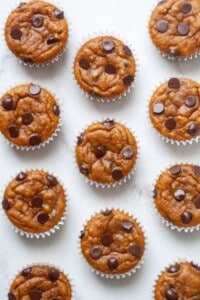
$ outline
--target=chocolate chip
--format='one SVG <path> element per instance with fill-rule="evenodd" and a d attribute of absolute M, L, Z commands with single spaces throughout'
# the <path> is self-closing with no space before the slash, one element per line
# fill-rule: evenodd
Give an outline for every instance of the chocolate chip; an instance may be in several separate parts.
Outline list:
<path fill-rule="evenodd" d="M 24 63 L 27 64 L 33 65 L 34 63 L 34 61 L 30 58 L 27 57 L 23 58 Z"/>
<path fill-rule="evenodd" d="M 42 291 L 36 288 L 32 288 L 29 292 L 29 294 L 30 300 L 41 300 L 42 298 Z"/>
<path fill-rule="evenodd" d="M 10 34 L 12 38 L 16 40 L 20 40 L 22 36 L 22 31 L 18 28 L 15 28 L 11 29 L 11 30 Z"/>
<path fill-rule="evenodd" d="M 108 53 L 112 52 L 115 48 L 115 46 L 112 40 L 108 39 L 110 40 L 107 39 L 103 41 L 102 44 L 103 50 Z"/>
<path fill-rule="evenodd" d="M 37 134 L 33 134 L 30 136 L 29 143 L 32 147 L 33 146 L 39 145 L 41 143 L 41 139 L 39 135 Z"/>
<path fill-rule="evenodd" d="M 181 84 L 179 80 L 180 79 L 174 78 L 170 78 L 172 79 L 169 79 L 168 83 L 168 87 L 171 89 L 180 89 Z"/>
<path fill-rule="evenodd" d="M 30 267 L 23 269 L 21 273 L 22 276 L 27 277 L 32 273 L 32 268 Z"/>
<path fill-rule="evenodd" d="M 179 297 L 176 291 L 174 290 L 176 289 L 171 288 L 169 290 L 168 288 L 165 292 L 165 298 L 168 300 L 178 300 Z"/>
<path fill-rule="evenodd" d="M 158 6 L 166 3 L 168 1 L 166 0 L 163 0 L 159 1 L 157 5 L 158 5 Z"/>
<path fill-rule="evenodd" d="M 192 9 L 192 7 L 191 3 L 187 2 L 185 2 L 181 4 L 180 8 L 180 12 L 185 14 L 189 13 Z"/>
<path fill-rule="evenodd" d="M 198 125 L 194 122 L 190 122 L 187 127 L 187 132 L 190 136 L 194 136 L 198 133 L 199 129 Z"/>
<path fill-rule="evenodd" d="M 165 127 L 170 131 L 174 130 L 175 129 L 177 124 L 175 119 L 173 117 L 169 117 L 166 121 L 165 123 Z"/>
<path fill-rule="evenodd" d="M 106 153 L 106 148 L 102 145 L 98 146 L 94 149 L 95 156 L 98 158 L 99 158 L 103 157 Z"/>
<path fill-rule="evenodd" d="M 112 214 L 112 210 L 107 209 L 103 211 L 100 212 L 105 216 L 108 216 Z"/>
<path fill-rule="evenodd" d="M 11 206 L 7 198 L 4 198 L 2 202 L 2 206 L 5 211 L 9 210 L 11 207 Z"/>
<path fill-rule="evenodd" d="M 194 170 L 193 168 L 194 172 L 194 173 L 196 176 L 200 176 L 200 167 L 198 166 L 194 166 Z"/>
<path fill-rule="evenodd" d="M 101 243 L 106 247 L 109 247 L 113 242 L 113 238 L 111 234 L 107 232 L 106 232 L 102 235 L 101 239 Z"/>
<path fill-rule="evenodd" d="M 9 126 L 8 130 L 11 137 L 13 138 L 17 138 L 19 135 L 19 130 L 18 126 L 14 125 L 10 125 L 12 126 Z"/>
<path fill-rule="evenodd" d="M 129 251 L 134 257 L 140 258 L 142 253 L 142 249 L 141 246 L 140 246 L 136 244 L 132 244 L 131 246 L 130 244 Z"/>
<path fill-rule="evenodd" d="M 80 233 L 80 234 L 79 238 L 82 239 L 83 239 L 85 235 L 85 231 L 83 229 Z"/>
<path fill-rule="evenodd" d="M 200 194 L 197 196 L 196 197 L 194 200 L 194 204 L 197 209 L 200 209 Z"/>
<path fill-rule="evenodd" d="M 158 103 L 154 104 L 153 108 L 153 112 L 154 114 L 158 114 L 159 115 L 164 113 L 164 107 L 163 103 Z"/>
<path fill-rule="evenodd" d="M 21 2 L 18 6 L 18 8 L 22 8 L 21 7 L 27 4 L 26 2 Z"/>
<path fill-rule="evenodd" d="M 153 196 L 155 200 L 156 198 L 158 193 L 157 192 L 157 188 L 155 187 L 153 191 Z"/>
<path fill-rule="evenodd" d="M 55 282 L 54 281 L 58 280 L 58 279 L 60 275 L 60 273 L 58 269 L 54 268 L 50 268 L 48 272 L 48 277 L 51 281 Z"/>
<path fill-rule="evenodd" d="M 186 36 L 190 31 L 190 27 L 186 24 L 181 24 L 179 25 L 177 30 L 178 30 L 179 35 L 184 36 Z"/>
<path fill-rule="evenodd" d="M 178 264 L 174 264 L 176 265 L 171 265 L 167 270 L 168 273 L 177 273 L 180 269 L 180 265 Z"/>
<path fill-rule="evenodd" d="M 31 84 L 29 88 L 29 90 L 30 94 L 35 95 L 39 95 L 41 91 L 41 90 L 40 86 L 33 84 Z"/>
<path fill-rule="evenodd" d="M 181 220 L 183 224 L 189 224 L 191 222 L 192 218 L 192 213 L 191 213 L 187 211 L 181 214 Z"/>
<path fill-rule="evenodd" d="M 58 9 L 57 8 L 54 12 L 54 16 L 58 19 L 64 19 L 64 12 Z"/>
<path fill-rule="evenodd" d="M 102 256 L 102 252 L 100 248 L 98 246 L 94 246 L 90 251 L 89 253 L 91 258 L 95 260 L 97 260 Z"/>
<path fill-rule="evenodd" d="M 28 175 L 24 172 L 20 172 L 15 178 L 16 181 L 23 181 L 27 176 Z"/>
<path fill-rule="evenodd" d="M 115 167 L 112 171 L 112 177 L 114 180 L 118 180 L 122 179 L 123 175 L 122 169 L 118 167 Z"/>
<path fill-rule="evenodd" d="M 83 141 L 84 137 L 84 133 L 81 133 L 77 138 L 77 145 L 80 145 Z"/>
<path fill-rule="evenodd" d="M 114 126 L 115 125 L 115 121 L 112 119 L 113 120 L 109 119 L 104 120 L 102 123 L 104 126 L 110 127 L 108 126 Z"/>
<path fill-rule="evenodd" d="M 200 271 L 200 266 L 199 265 L 192 262 L 191 261 L 192 268 L 193 266 L 196 270 Z"/>
<path fill-rule="evenodd" d="M 184 100 L 184 102 L 187 107 L 191 107 L 195 106 L 196 102 L 196 97 L 194 96 L 187 96 Z"/>
<path fill-rule="evenodd" d="M 105 66 L 105 72 L 108 74 L 112 74 L 110 75 L 117 73 L 117 69 L 116 68 L 113 64 L 110 63 Z"/>
<path fill-rule="evenodd" d="M 175 165 L 173 166 L 168 170 L 170 171 L 172 175 L 178 175 L 181 171 L 181 166 L 179 165 Z"/>
<path fill-rule="evenodd" d="M 60 109 L 58 105 L 56 103 L 53 107 L 53 111 L 54 115 L 59 116 L 60 114 Z"/>
<path fill-rule="evenodd" d="M 42 198 L 38 196 L 34 196 L 31 201 L 32 207 L 34 208 L 38 208 L 42 207 L 43 203 L 43 199 Z"/>
<path fill-rule="evenodd" d="M 126 75 L 123 79 L 123 81 L 124 85 L 129 86 L 131 85 L 134 80 L 134 77 L 131 75 Z"/>
<path fill-rule="evenodd" d="M 169 26 L 169 25 L 168 21 L 164 20 L 159 20 L 156 24 L 156 28 L 159 33 L 164 33 L 168 30 Z"/>
<path fill-rule="evenodd" d="M 13 98 L 9 96 L 8 96 L 4 98 L 2 102 L 2 105 L 5 110 L 9 110 L 8 111 L 13 109 Z"/>
<path fill-rule="evenodd" d="M 33 119 L 33 118 L 32 114 L 27 112 L 28 113 L 24 113 L 22 116 L 22 122 L 24 125 L 28 125 L 32 123 Z"/>
<path fill-rule="evenodd" d="M 168 55 L 172 58 L 176 58 L 180 56 L 180 52 L 179 54 L 178 50 L 172 49 L 170 49 L 168 53 Z"/>
<path fill-rule="evenodd" d="M 83 163 L 84 164 L 79 164 L 79 171 L 84 175 L 88 175 L 89 174 L 89 170 L 87 165 Z"/>
<path fill-rule="evenodd" d="M 124 45 L 123 48 L 124 53 L 128 56 L 132 56 L 132 52 L 130 48 L 128 46 Z"/>
<path fill-rule="evenodd" d="M 177 201 L 180 202 L 184 200 L 186 195 L 185 191 L 181 190 L 182 189 L 178 189 L 174 192 L 174 196 Z"/>
<path fill-rule="evenodd" d="M 54 297 L 50 300 L 62 300 L 64 299 L 60 296 L 56 297 Z"/>
<path fill-rule="evenodd" d="M 112 270 L 117 269 L 118 265 L 119 265 L 118 260 L 114 257 L 110 257 L 109 259 L 108 257 L 107 264 L 110 270 L 111 269 Z"/>
<path fill-rule="evenodd" d="M 79 64 L 80 67 L 85 70 L 88 70 L 90 66 L 90 62 L 89 59 L 83 57 L 83 58 L 80 59 Z"/>
<path fill-rule="evenodd" d="M 51 175 L 47 175 L 46 178 L 47 181 L 50 186 L 57 186 L 58 185 L 58 181 L 56 177 Z"/>
<path fill-rule="evenodd" d="M 122 221 L 122 228 L 126 231 L 130 232 L 132 229 L 134 225 L 132 222 L 128 221 L 124 221 L 123 223 Z"/>
<path fill-rule="evenodd" d="M 16 300 L 16 299 L 15 295 L 11 292 L 9 292 L 8 295 L 8 300 Z"/>
<path fill-rule="evenodd" d="M 41 213 L 37 215 L 37 219 L 39 223 L 43 225 L 48 222 L 49 218 L 49 215 L 45 213 Z"/>
<path fill-rule="evenodd" d="M 59 39 L 55 37 L 52 36 L 47 39 L 47 44 L 50 45 L 54 44 L 60 41 L 59 40 Z"/>
<path fill-rule="evenodd" d="M 132 159 L 134 156 L 134 151 L 132 147 L 130 146 L 125 146 L 122 151 L 122 153 L 123 159 L 128 160 Z"/>
<path fill-rule="evenodd" d="M 35 15 L 33 15 L 31 22 L 33 26 L 34 27 L 38 28 L 42 26 L 43 24 L 43 17 L 41 15 L 37 14 Z"/>

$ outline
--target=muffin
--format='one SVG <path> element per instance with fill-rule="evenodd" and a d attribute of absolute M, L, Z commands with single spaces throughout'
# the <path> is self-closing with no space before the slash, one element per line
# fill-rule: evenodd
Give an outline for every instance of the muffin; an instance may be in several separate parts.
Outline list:
<path fill-rule="evenodd" d="M 38 148 L 53 139 L 53 136 L 57 135 L 57 131 L 59 131 L 60 121 L 60 111 L 59 106 L 53 95 L 45 89 L 35 84 L 31 83 L 14 87 L 3 95 L 0 100 L 0 131 L 11 144 L 17 146 L 17 148 L 26 149 L 33 149 Z"/>
<path fill-rule="evenodd" d="M 156 282 L 154 289 L 154 300 L 167 300 L 192 299 L 196 299 L 196 300 L 200 299 L 200 266 L 192 262 L 178 262 L 166 268 L 159 276 Z"/>
<path fill-rule="evenodd" d="M 107 100 L 114 100 L 128 91 L 134 80 L 136 72 L 136 63 L 132 53 L 131 49 L 120 40 L 112 36 L 99 36 L 89 40 L 81 46 L 75 58 L 74 65 L 74 74 L 77 82 L 84 91 L 92 97 Z"/>
<path fill-rule="evenodd" d="M 36 265 L 32 265 L 28 266 L 21 271 L 14 279 L 11 285 L 7 298 L 9 300 L 20 300 L 24 299 L 37 300 L 43 300 L 41 299 L 50 300 L 73 300 L 72 294 L 73 295 L 72 287 L 70 281 L 66 275 L 61 271 L 57 268 L 47 265 L 38 264 Z"/>
<path fill-rule="evenodd" d="M 169 58 L 186 58 L 193 56 L 197 56 L 200 52 L 200 7 L 199 0 L 165 0 L 159 2 L 152 12 L 149 22 L 149 32 L 153 43 L 160 51 L 162 53 Z"/>
<path fill-rule="evenodd" d="M 158 211 L 164 220 L 169 223 L 180 229 L 184 229 L 188 228 L 193 229 L 194 227 L 198 228 L 200 224 L 200 167 L 196 165 L 188 164 L 178 164 L 172 166 L 161 173 L 156 182 L 155 187 L 154 194 L 155 200 L 155 204 Z"/>
<path fill-rule="evenodd" d="M 149 113 L 151 121 L 155 129 L 164 137 L 166 141 L 171 141 L 184 143 L 198 138 L 200 133 L 199 128 L 200 130 L 200 85 L 196 82 L 189 79 L 183 78 L 171 78 L 166 82 L 165 82 L 158 87 L 153 94 L 150 101 L 149 106 Z"/>
<path fill-rule="evenodd" d="M 110 119 L 107 119 L 102 122 L 93 123 L 89 126 L 78 137 L 75 152 L 76 160 L 80 173 L 84 175 L 90 182 L 102 185 L 113 185 L 122 180 L 126 180 L 126 177 L 130 175 L 136 163 L 138 152 L 138 146 L 135 138 L 128 128 L 121 124 Z"/>
<path fill-rule="evenodd" d="M 55 229 L 59 229 L 59 226 L 62 225 L 65 218 L 66 210 L 66 204 L 67 200 L 63 186 L 58 181 L 56 177 L 43 170 L 30 170 L 25 172 L 21 172 L 13 179 L 9 183 L 6 187 L 4 192 L 2 204 L 3 209 L 8 219 L 14 226 L 16 232 L 20 232 L 28 237 L 43 237 L 51 232 L 55 232 Z"/>
<path fill-rule="evenodd" d="M 6 42 L 11 52 L 21 61 L 29 65 L 38 65 L 45 64 L 58 58 L 65 48 L 68 40 L 69 30 L 68 23 L 64 16 L 64 12 L 60 10 L 54 5 L 42 0 L 33 0 L 20 3 L 18 7 L 11 12 L 6 21 L 4 32 Z"/>
<path fill-rule="evenodd" d="M 135 272 L 137 268 L 140 268 L 145 249 L 145 239 L 143 231 L 140 225 L 135 218 L 134 218 L 127 213 L 119 210 L 110 210 L 106 209 L 106 210 L 95 214 L 87 223 L 84 227 L 84 229 L 81 233 L 80 237 L 81 251 L 83 256 L 92 268 L 96 270 L 96 273 L 111 278 L 116 276 L 118 277 L 132 274 L 130 272 Z"/>

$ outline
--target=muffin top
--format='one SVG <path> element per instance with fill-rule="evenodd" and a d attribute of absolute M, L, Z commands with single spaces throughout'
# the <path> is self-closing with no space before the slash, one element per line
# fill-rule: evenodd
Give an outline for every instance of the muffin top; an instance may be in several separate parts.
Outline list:
<path fill-rule="evenodd" d="M 163 218 L 175 225 L 179 227 L 188 227 L 195 226 L 200 224 L 200 167 L 195 165 L 187 164 L 178 164 L 180 165 L 175 165 L 164 171 L 159 177 L 156 183 L 155 190 L 155 204 L 157 209 Z"/>
<path fill-rule="evenodd" d="M 26 268 L 21 271 L 15 278 L 10 288 L 8 295 L 8 300 L 20 300 L 24 299 L 37 300 L 72 300 L 72 288 L 69 280 L 64 273 L 57 269 L 57 268 L 46 265 L 34 265 Z"/>
<path fill-rule="evenodd" d="M 77 138 L 76 153 L 76 159 L 80 172 L 90 180 L 100 183 L 107 184 L 114 183 L 126 177 L 136 163 L 137 155 L 138 150 L 136 140 L 128 128 L 121 124 L 109 119 L 102 122 L 93 123 Z"/>
<path fill-rule="evenodd" d="M 170 266 L 163 271 L 156 282 L 154 292 L 154 300 L 179 300 L 185 299 L 192 300 L 196 300 L 200 299 L 200 267 L 192 262 L 180 262 Z"/>
<path fill-rule="evenodd" d="M 0 100 L 0 131 L 10 142 L 18 146 L 29 147 L 37 146 L 47 140 L 57 129 L 59 122 L 60 109 L 53 95 L 46 90 L 37 85 L 31 83 L 14 87 L 3 95 Z"/>
<path fill-rule="evenodd" d="M 4 197 L 2 202 L 2 206 L 8 218 L 14 226 L 25 232 L 32 233 L 42 233 L 47 231 L 54 227 L 60 220 L 63 216 L 65 210 L 66 204 L 65 192 L 62 186 L 54 176 L 42 170 L 32 170 L 24 172 L 20 172 L 7 186 L 4 192 Z"/>
<path fill-rule="evenodd" d="M 74 72 L 76 80 L 84 91 L 96 97 L 107 98 L 113 98 L 118 96 L 125 92 L 132 83 L 136 72 L 136 66 L 134 58 L 130 48 L 118 39 L 112 36 L 100 36 L 91 39 L 84 44 L 77 53 L 74 64 Z"/>
<path fill-rule="evenodd" d="M 26 3 L 24 2 L 20 3 L 18 7 L 14 10 L 11 13 L 8 17 L 5 27 L 5 39 L 10 50 L 21 60 L 28 64 L 34 64 L 32 63 L 41 64 L 50 61 L 63 51 L 68 39 L 68 25 L 64 16 L 64 12 L 60 10 L 52 4 L 41 0 L 31 0 Z"/>
<path fill-rule="evenodd" d="M 165 54 L 173 58 L 190 56 L 199 52 L 200 50 L 200 0 L 164 0 L 160 1 L 153 11 L 149 23 L 149 29 L 150 35 L 154 44 L 158 48 Z"/>
<path fill-rule="evenodd" d="M 106 210 L 96 214 L 88 221 L 80 235 L 82 253 L 90 265 L 97 270 L 103 273 L 112 274 L 122 274 L 128 272 L 139 264 L 144 253 L 145 245 L 145 240 L 143 231 L 137 221 L 127 213 L 117 210 Z"/>
<path fill-rule="evenodd" d="M 200 85 L 196 82 L 189 79 L 183 78 L 171 78 L 166 82 L 165 82 L 156 89 L 151 98 L 149 105 L 149 112 L 150 118 L 154 127 L 158 130 L 160 134 L 170 139 L 180 141 L 190 140 L 194 138 L 199 135 L 200 123 Z"/>

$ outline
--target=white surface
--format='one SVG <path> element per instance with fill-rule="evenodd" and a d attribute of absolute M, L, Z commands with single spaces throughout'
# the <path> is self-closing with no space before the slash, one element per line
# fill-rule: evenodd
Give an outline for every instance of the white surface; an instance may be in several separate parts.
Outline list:
<path fill-rule="evenodd" d="M 28 240 L 15 234 L 0 217 L 0 299 L 4 299 L 2 292 L 8 285 L 8 277 L 24 265 L 38 261 L 50 262 L 62 267 L 71 274 L 76 286 L 76 300 L 107 299 L 111 300 L 128 299 L 146 300 L 151 299 L 152 285 L 157 274 L 165 265 L 179 257 L 186 257 L 190 260 L 200 261 L 199 253 L 200 245 L 199 233 L 185 234 L 171 231 L 162 224 L 154 212 L 150 192 L 153 179 L 162 168 L 172 161 L 189 159 L 199 163 L 199 155 L 200 145 L 195 144 L 191 146 L 183 147 L 170 146 L 159 140 L 148 124 L 145 113 L 146 103 L 149 95 L 156 84 L 170 75 L 187 76 L 200 81 L 200 61 L 180 62 L 170 62 L 160 56 L 151 45 L 146 30 L 147 18 L 155 0 L 126 1 L 112 0 L 60 0 L 71 18 L 72 24 L 72 34 L 68 51 L 57 64 L 40 70 L 26 68 L 19 64 L 7 53 L 3 43 L 0 43 L 0 74 L 1 90 L 18 81 L 30 82 L 38 81 L 56 92 L 63 99 L 64 119 L 64 126 L 62 132 L 56 140 L 41 151 L 29 152 L 21 152 L 10 148 L 1 137 L 0 142 L 0 187 L 2 188 L 11 175 L 17 171 L 26 168 L 46 168 L 59 175 L 63 180 L 68 188 L 70 199 L 70 207 L 68 219 L 65 225 L 58 233 L 44 240 Z M 87 264 L 81 260 L 77 248 L 77 238 L 82 225 L 87 218 L 94 212 L 105 207 L 111 206 L 123 208 L 138 217 L 146 229 L 149 241 L 148 256 L 142 269 L 130 278 L 112 281 L 101 279 L 90 271 Z M 104 31 L 108 29 L 121 34 L 132 43 L 138 54 L 140 63 L 139 72 L 135 82 L 136 87 L 133 93 L 122 103 L 99 104 L 86 100 L 74 83 L 72 79 L 70 68 L 74 50 L 84 36 L 94 31 Z M 73 165 L 73 141 L 78 131 L 86 124 L 105 116 L 109 116 L 118 120 L 126 121 L 137 133 L 141 144 L 141 156 L 137 164 L 137 170 L 134 179 L 122 187 L 111 190 L 95 189 L 86 184 L 79 175 Z M 14 0 L 0 1 L 0 23 L 1 27 L 9 6 L 13 5 Z"/>

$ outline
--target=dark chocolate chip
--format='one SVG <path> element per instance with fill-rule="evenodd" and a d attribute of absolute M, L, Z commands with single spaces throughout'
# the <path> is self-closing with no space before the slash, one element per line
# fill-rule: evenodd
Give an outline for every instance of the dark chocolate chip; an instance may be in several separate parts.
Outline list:
<path fill-rule="evenodd" d="M 54 12 L 54 16 L 58 19 L 64 19 L 64 12 L 58 9 L 57 8 Z"/>
<path fill-rule="evenodd" d="M 10 34 L 12 38 L 16 40 L 20 40 L 22 36 L 22 31 L 18 28 L 15 28 L 11 29 L 11 30 Z"/>
<path fill-rule="evenodd" d="M 158 114 L 159 115 L 164 113 L 164 107 L 163 103 L 158 103 L 154 104 L 153 108 L 153 112 L 154 114 Z"/>
<path fill-rule="evenodd" d="M 105 216 L 108 216 L 112 214 L 112 210 L 107 209 L 103 211 L 100 212 Z"/>
<path fill-rule="evenodd" d="M 124 45 L 123 48 L 124 53 L 128 56 L 132 56 L 132 52 L 130 48 L 126 45 Z"/>
<path fill-rule="evenodd" d="M 109 247 L 113 242 L 113 238 L 111 234 L 107 232 L 106 232 L 102 235 L 101 239 L 101 243 L 106 247 Z"/>
<path fill-rule="evenodd" d="M 190 31 L 190 27 L 186 24 L 180 24 L 177 29 L 179 34 L 179 35 L 184 36 L 188 35 L 188 34 Z"/>
<path fill-rule="evenodd" d="M 112 176 L 114 180 L 118 180 L 122 179 L 123 175 L 122 169 L 118 167 L 115 167 L 112 171 Z"/>
<path fill-rule="evenodd" d="M 34 63 L 34 61 L 30 58 L 27 57 L 23 58 L 24 63 L 27 64 L 33 65 Z"/>
<path fill-rule="evenodd" d="M 42 16 L 38 14 L 34 15 L 33 16 L 31 22 L 33 26 L 34 27 L 38 28 L 42 26 L 43 25 L 43 21 L 44 21 Z"/>
<path fill-rule="evenodd" d="M 172 49 L 170 49 L 168 53 L 168 55 L 172 58 L 176 58 L 180 56 L 180 52 L 179 54 L 178 50 Z"/>
<path fill-rule="evenodd" d="M 104 120 L 102 123 L 104 126 L 110 127 L 108 126 L 114 126 L 115 125 L 115 121 L 112 119 L 113 120 L 109 119 Z"/>
<path fill-rule="evenodd" d="M 53 186 L 57 186 L 58 185 L 58 181 L 56 177 L 51 175 L 47 175 L 46 178 L 46 179 L 48 183 L 48 185 Z"/>
<path fill-rule="evenodd" d="M 134 80 L 134 77 L 131 75 L 126 75 L 123 79 L 123 81 L 124 85 L 129 86 L 131 85 Z"/>
<path fill-rule="evenodd" d="M 191 222 L 192 218 L 192 213 L 187 211 L 181 214 L 181 220 L 183 224 L 189 224 Z"/>
<path fill-rule="evenodd" d="M 123 229 L 129 232 L 131 231 L 134 225 L 132 222 L 128 221 L 123 221 L 122 224 Z"/>
<path fill-rule="evenodd" d="M 80 67 L 85 70 L 88 70 L 90 66 L 90 62 L 89 59 L 83 57 L 83 58 L 80 59 L 79 64 Z"/>
<path fill-rule="evenodd" d="M 83 239 L 85 235 L 85 231 L 83 229 L 80 233 L 80 234 L 79 238 L 82 239 Z"/>
<path fill-rule="evenodd" d="M 140 258 L 142 253 L 142 249 L 141 246 L 140 246 L 136 244 L 132 244 L 131 246 L 130 244 L 129 251 L 134 257 Z"/>
<path fill-rule="evenodd" d="M 198 166 L 194 166 L 194 170 L 193 168 L 194 172 L 194 173 L 196 176 L 200 176 L 200 167 Z"/>
<path fill-rule="evenodd" d="M 22 122 L 24 125 L 28 125 L 32 123 L 33 119 L 33 117 L 31 113 L 27 112 L 28 113 L 24 113 L 22 116 Z"/>
<path fill-rule="evenodd" d="M 29 292 L 29 294 L 30 300 L 41 300 L 42 298 L 42 291 L 36 288 L 32 288 Z"/>
<path fill-rule="evenodd" d="M 60 273 L 58 269 L 54 268 L 50 268 L 48 272 L 48 278 L 53 282 L 57 280 L 58 280 L 58 279 L 60 275 Z"/>
<path fill-rule="evenodd" d="M 187 2 L 185 2 L 181 4 L 180 8 L 180 12 L 184 14 L 185 14 L 189 13 L 192 9 L 192 7 L 191 3 Z"/>
<path fill-rule="evenodd" d="M 20 172 L 15 178 L 16 181 L 23 181 L 27 176 L 28 175 L 24 172 Z"/>
<path fill-rule="evenodd" d="M 116 68 L 113 64 L 110 63 L 105 66 L 105 72 L 108 74 L 112 74 L 110 75 L 117 73 L 117 69 Z"/>
<path fill-rule="evenodd" d="M 134 156 L 134 151 L 132 147 L 130 146 L 125 146 L 122 151 L 122 153 L 123 159 L 128 160 L 132 159 Z"/>
<path fill-rule="evenodd" d="M 58 105 L 56 103 L 53 107 L 53 111 L 54 115 L 59 116 L 60 114 L 60 109 Z"/>
<path fill-rule="evenodd" d="M 193 266 L 196 270 L 200 271 L 200 266 L 199 265 L 192 262 L 191 261 L 192 268 Z"/>
<path fill-rule="evenodd" d="M 110 40 L 107 39 L 103 41 L 102 44 L 103 50 L 108 53 L 112 52 L 115 48 L 115 46 L 112 40 L 108 39 Z"/>
<path fill-rule="evenodd" d="M 9 110 L 8 111 L 13 109 L 13 98 L 9 96 L 8 96 L 4 98 L 2 102 L 2 105 L 5 110 Z"/>
<path fill-rule="evenodd" d="M 167 270 L 168 273 L 177 273 L 180 269 L 180 265 L 178 264 L 174 264 L 176 265 L 171 265 Z"/>
<path fill-rule="evenodd" d="M 64 299 L 60 296 L 56 297 L 54 297 L 50 300 L 62 300 Z"/>
<path fill-rule="evenodd" d="M 194 122 L 190 122 L 187 127 L 187 133 L 191 136 L 195 136 L 197 134 L 199 130 L 199 126 Z"/>
<path fill-rule="evenodd" d="M 32 207 L 37 208 L 38 208 L 42 207 L 43 203 L 43 199 L 42 198 L 38 196 L 34 196 L 31 201 Z"/>
<path fill-rule="evenodd" d="M 108 257 L 107 264 L 110 270 L 111 269 L 112 270 L 117 269 L 119 264 L 117 259 L 114 257 L 110 257 L 109 259 Z"/>
<path fill-rule="evenodd" d="M 200 209 L 200 194 L 197 196 L 196 197 L 194 200 L 194 204 L 197 209 Z"/>
<path fill-rule="evenodd" d="M 187 96 L 184 100 L 184 102 L 187 107 L 191 107 L 195 106 L 196 102 L 196 97 L 194 96 Z"/>
<path fill-rule="evenodd" d="M 37 134 L 33 134 L 30 136 L 29 143 L 32 147 L 33 146 L 39 145 L 41 143 L 41 139 L 39 135 Z"/>
<path fill-rule="evenodd" d="M 184 200 L 186 195 L 185 191 L 181 190 L 182 189 L 178 189 L 174 192 L 174 196 L 177 201 L 180 202 Z"/>
<path fill-rule="evenodd" d="M 18 8 L 20 8 L 27 4 L 26 2 L 21 2 L 18 6 Z"/>
<path fill-rule="evenodd" d="M 16 300 L 16 299 L 15 295 L 11 292 L 9 292 L 8 295 L 8 300 Z"/>
<path fill-rule="evenodd" d="M 157 5 L 160 6 L 158 5 L 162 5 L 166 3 L 168 1 L 166 0 L 162 0 L 160 1 L 159 1 Z"/>
<path fill-rule="evenodd" d="M 175 129 L 177 124 L 176 120 L 172 117 L 170 117 L 166 120 L 165 125 L 165 127 L 170 131 L 174 130 Z"/>
<path fill-rule="evenodd" d="M 18 126 L 14 125 L 10 125 L 12 126 L 9 126 L 8 130 L 11 137 L 12 138 L 17 138 L 19 135 L 19 130 Z"/>
<path fill-rule="evenodd" d="M 79 171 L 84 175 L 88 175 L 89 174 L 89 170 L 87 165 L 83 163 L 84 164 L 79 164 Z"/>
<path fill-rule="evenodd" d="M 170 171 L 172 175 L 178 175 L 181 171 L 181 166 L 179 165 L 175 165 L 173 166 L 168 170 Z"/>
<path fill-rule="evenodd" d="M 84 137 L 84 133 L 81 133 L 77 138 L 77 145 L 80 145 L 83 141 Z"/>
<path fill-rule="evenodd" d="M 59 40 L 59 39 L 55 37 L 52 36 L 47 39 L 47 44 L 50 45 L 54 44 L 60 41 Z"/>
<path fill-rule="evenodd" d="M 49 215 L 45 213 L 40 213 L 37 215 L 37 219 L 39 223 L 43 225 L 48 222 L 49 218 Z"/>
<path fill-rule="evenodd" d="M 30 94 L 35 95 L 39 95 L 41 91 L 41 90 L 40 86 L 33 84 L 31 84 L 29 88 L 29 90 Z"/>
<path fill-rule="evenodd" d="M 2 206 L 5 211 L 9 210 L 11 207 L 11 206 L 7 198 L 4 198 L 2 202 Z"/>
<path fill-rule="evenodd" d="M 95 260 L 97 260 L 102 256 L 102 252 L 100 248 L 98 246 L 94 246 L 90 251 L 89 253 L 91 258 Z"/>
<path fill-rule="evenodd" d="M 156 28 L 159 33 L 164 33 L 168 30 L 169 26 L 169 25 L 168 21 L 164 20 L 159 20 L 156 24 Z"/>
<path fill-rule="evenodd" d="M 165 298 L 168 300 L 178 300 L 179 297 L 176 291 L 174 290 L 176 289 L 171 288 L 169 290 L 168 288 L 165 292 Z"/>
<path fill-rule="evenodd" d="M 102 145 L 98 146 L 94 149 L 95 156 L 98 158 L 99 158 L 103 157 L 106 153 L 106 148 Z"/>
<path fill-rule="evenodd" d="M 168 87 L 171 89 L 180 89 L 181 84 L 179 80 L 180 79 L 174 78 L 170 78 L 172 79 L 169 79 L 168 83 Z"/>
<path fill-rule="evenodd" d="M 153 191 L 153 196 L 155 200 L 156 198 L 158 193 L 157 192 L 157 188 L 155 187 Z"/>
<path fill-rule="evenodd" d="M 22 276 L 27 277 L 31 274 L 32 270 L 32 268 L 30 267 L 23 269 L 21 273 Z"/>

